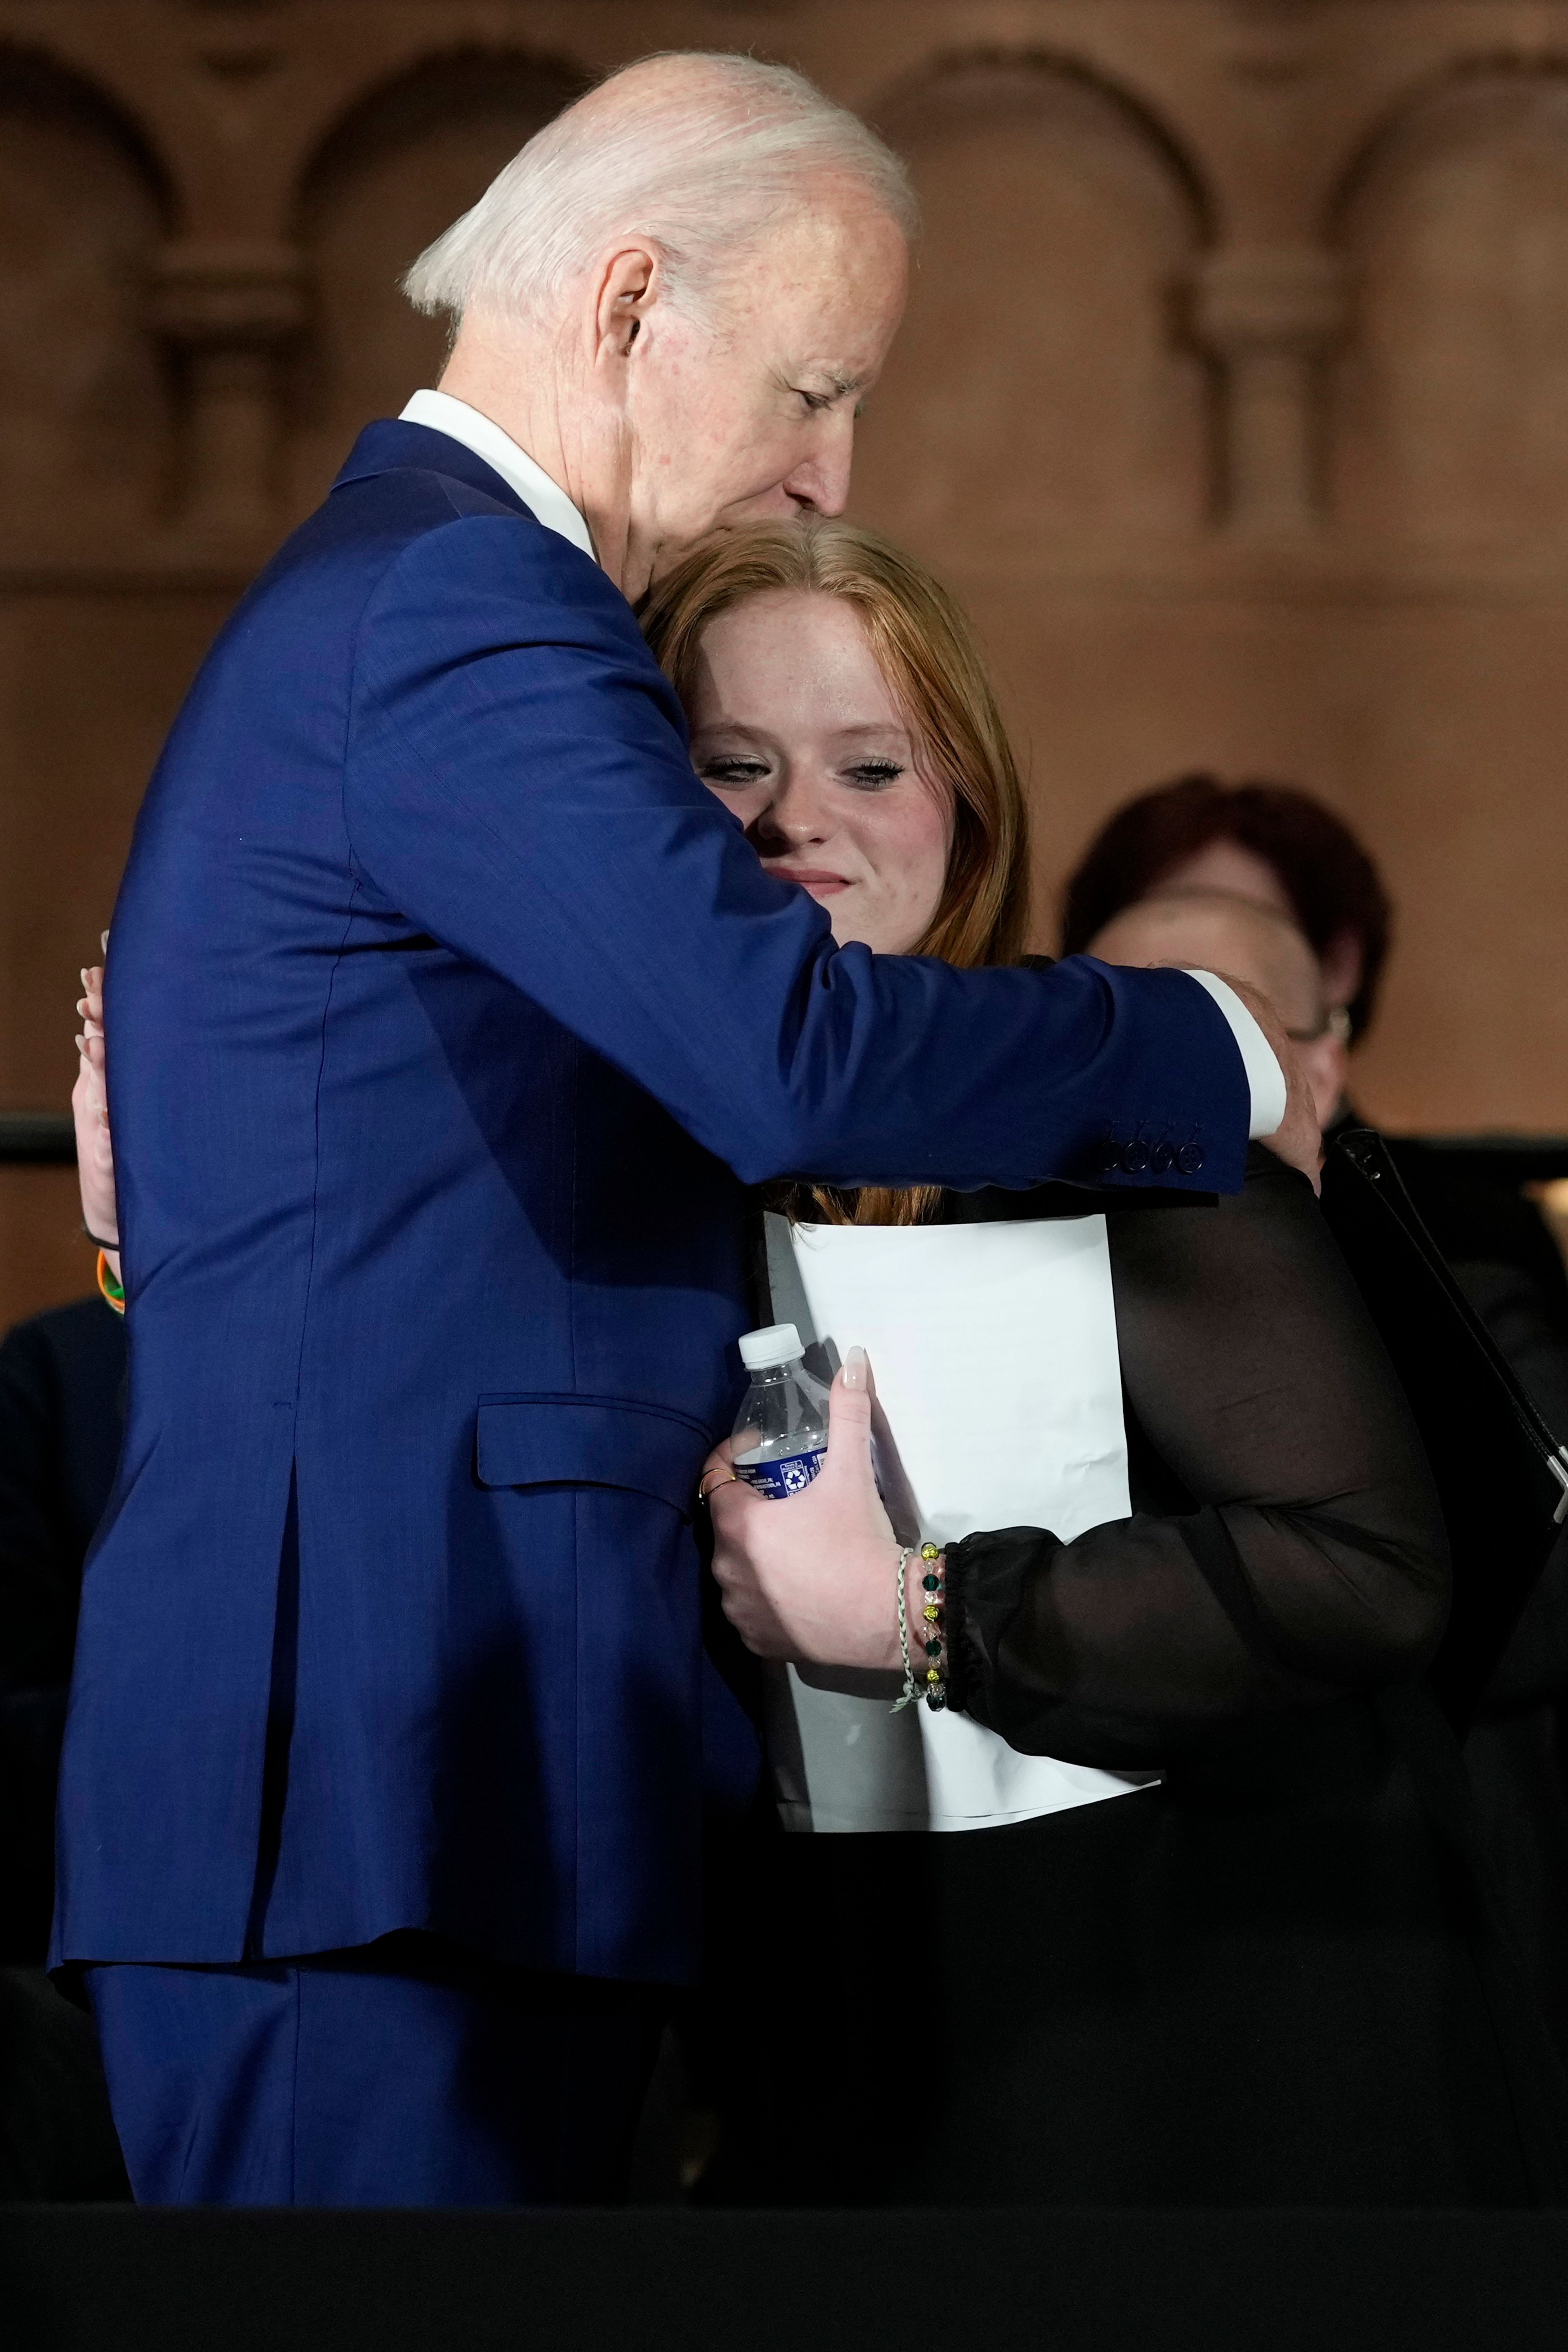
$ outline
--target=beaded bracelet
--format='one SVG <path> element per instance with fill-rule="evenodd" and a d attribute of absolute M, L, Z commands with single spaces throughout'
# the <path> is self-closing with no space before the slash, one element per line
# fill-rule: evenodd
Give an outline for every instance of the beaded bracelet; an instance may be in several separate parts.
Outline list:
<path fill-rule="evenodd" d="M 944 1661 L 945 1584 L 941 1568 L 943 1555 L 940 1548 L 928 1542 L 920 1548 L 920 1558 L 924 1564 L 922 1616 L 925 1629 L 923 1644 L 927 1661 L 925 1675 L 925 1696 L 929 1709 L 938 1713 L 947 1706 L 947 1675 Z"/>
<path fill-rule="evenodd" d="M 903 1690 L 891 1711 L 896 1713 L 923 1696 L 932 1712 L 942 1711 L 947 1705 L 946 1675 L 942 1664 L 944 1584 L 938 1566 L 943 1555 L 939 1547 L 930 1542 L 919 1547 L 918 1555 L 924 1565 L 921 1644 L 927 1661 L 924 1673 L 918 1679 L 912 1663 L 908 1633 L 905 1586 L 906 1565 L 916 1555 L 915 1547 L 901 1548 L 895 1571 L 898 1627 L 904 1680 Z"/>

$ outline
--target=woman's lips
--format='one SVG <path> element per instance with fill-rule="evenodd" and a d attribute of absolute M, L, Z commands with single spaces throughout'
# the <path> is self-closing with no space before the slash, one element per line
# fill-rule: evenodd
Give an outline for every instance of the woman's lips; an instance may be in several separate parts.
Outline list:
<path fill-rule="evenodd" d="M 848 878 L 825 870 L 790 867 L 780 864 L 770 864 L 767 869 L 773 877 L 803 887 L 814 896 L 830 895 L 850 886 Z"/>

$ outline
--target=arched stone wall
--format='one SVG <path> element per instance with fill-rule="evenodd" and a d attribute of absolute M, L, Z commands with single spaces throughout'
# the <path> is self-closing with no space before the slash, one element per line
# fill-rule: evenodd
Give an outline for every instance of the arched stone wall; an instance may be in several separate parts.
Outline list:
<path fill-rule="evenodd" d="M 288 453 L 288 503 L 292 512 L 307 512 L 326 489 L 360 427 L 368 418 L 397 412 L 413 387 L 436 380 L 444 345 L 444 324 L 416 315 L 398 290 L 402 273 L 429 242 L 474 202 L 506 162 L 582 87 L 583 75 L 559 60 L 476 50 L 421 61 L 360 100 L 329 134 L 306 170 L 299 195 L 298 233 L 311 283 L 315 325 L 298 368 Z"/>
<path fill-rule="evenodd" d="M 1568 724 L 1568 0 L 48 0 L 0 1 L 0 1100 L 62 1107 L 70 1086 L 73 977 L 107 919 L 137 799 L 186 682 L 228 605 L 339 466 L 361 425 L 430 378 L 441 340 L 396 294 L 398 272 L 583 78 L 651 50 L 706 43 L 789 57 L 907 149 L 930 223 L 908 321 L 862 427 L 853 509 L 912 541 L 965 595 L 996 665 L 1035 795 L 1039 943 L 1051 944 L 1056 887 L 1090 829 L 1129 793 L 1194 765 L 1299 780 L 1343 808 L 1385 866 L 1402 919 L 1384 1012 L 1357 1077 L 1365 1108 L 1396 1127 L 1568 1129 L 1568 986 L 1562 956 Z M 67 1177 L 0 1175 L 0 1322 L 86 1279 Z"/>
<path fill-rule="evenodd" d="M 110 525 L 142 526 L 155 519 L 163 493 L 169 456 L 169 395 L 147 313 L 147 286 L 171 211 L 158 168 L 124 115 L 96 87 L 35 51 L 0 47 L 0 508 L 16 533 L 44 535 L 58 529 L 61 517 L 89 513 Z"/>
<path fill-rule="evenodd" d="M 172 444 L 171 387 L 151 322 L 148 289 L 174 211 L 165 178 L 128 112 L 89 77 L 33 49 L 0 44 L 0 542 L 37 557 L 91 562 L 115 541 L 157 529 L 167 502 Z M 177 682 L 167 676 L 139 742 L 136 708 L 157 667 L 135 677 L 139 621 L 119 603 L 0 596 L 0 1085 L 9 1101 L 49 1099 L 38 1079 L 43 1063 L 59 1101 L 59 1052 L 41 1055 L 28 1028 L 71 965 L 58 954 L 65 934 L 92 943 L 112 898 L 131 815 Z M 68 1196 L 52 1178 L 0 1171 L 0 1309 L 81 1288 L 82 1266 L 68 1240 Z"/>
<path fill-rule="evenodd" d="M 1568 529 L 1568 61 L 1456 72 L 1416 96 L 1384 128 L 1351 173 L 1333 223 L 1352 267 L 1357 327 L 1340 370 L 1335 425 L 1335 509 L 1345 530 L 1408 545 L 1530 558 L 1563 548 Z"/>
<path fill-rule="evenodd" d="M 947 60 L 873 109 L 880 127 L 910 160 L 925 221 L 909 310 L 862 436 L 855 504 L 882 526 L 936 558 L 956 538 L 970 558 L 1051 542 L 1058 547 L 1188 536 L 1202 527 L 1211 502 L 1208 370 L 1180 328 L 1194 261 L 1207 233 L 1207 206 L 1196 179 L 1153 119 L 1099 79 L 1048 56 L 988 52 Z"/>

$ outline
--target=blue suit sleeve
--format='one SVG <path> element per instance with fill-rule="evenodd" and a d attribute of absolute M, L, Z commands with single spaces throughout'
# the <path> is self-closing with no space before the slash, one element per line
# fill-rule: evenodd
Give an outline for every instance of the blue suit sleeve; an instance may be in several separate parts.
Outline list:
<path fill-rule="evenodd" d="M 580 553 L 533 526 L 485 516 L 458 520 L 415 540 L 382 574 L 360 626 L 345 770 L 345 816 L 353 852 L 368 880 L 414 925 L 507 981 L 643 1087 L 745 1181 L 805 1172 L 831 1181 L 1025 1186 L 1050 1179 L 1151 1181 L 1136 1150 L 1109 1166 L 1108 1139 L 1186 1150 L 1163 1181 L 1234 1191 L 1241 1181 L 1250 1102 L 1230 1027 L 1203 989 L 1183 973 L 1120 971 L 1077 958 L 1045 971 L 958 972 L 936 961 L 834 949 L 826 915 L 804 893 L 767 877 L 737 822 L 692 775 L 679 708 L 617 593 Z"/>

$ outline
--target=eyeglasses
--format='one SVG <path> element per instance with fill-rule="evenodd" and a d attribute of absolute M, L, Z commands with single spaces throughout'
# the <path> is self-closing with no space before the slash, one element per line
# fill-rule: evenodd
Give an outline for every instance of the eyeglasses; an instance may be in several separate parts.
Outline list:
<path fill-rule="evenodd" d="M 1285 1035 L 1294 1043 L 1315 1043 L 1330 1034 L 1342 1045 L 1348 1045 L 1351 1038 L 1351 1021 L 1348 1010 L 1341 1005 L 1325 1009 L 1317 1024 L 1310 1029 L 1286 1029 Z"/>

